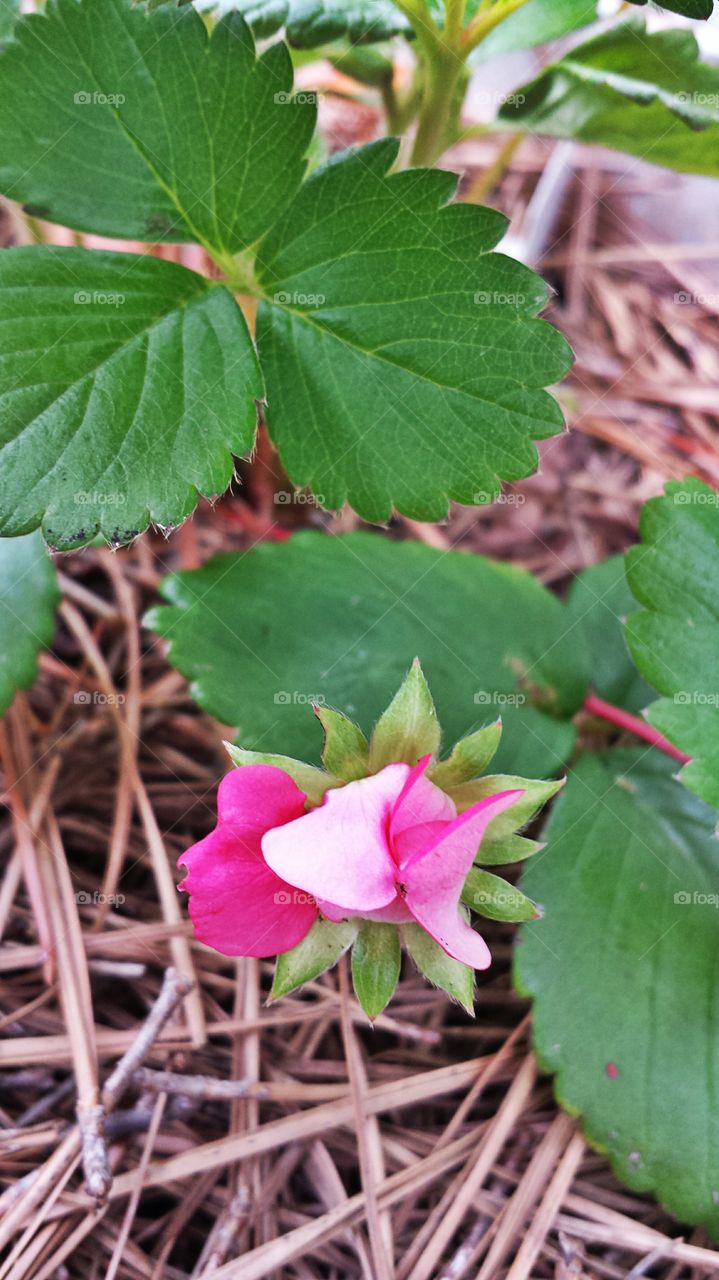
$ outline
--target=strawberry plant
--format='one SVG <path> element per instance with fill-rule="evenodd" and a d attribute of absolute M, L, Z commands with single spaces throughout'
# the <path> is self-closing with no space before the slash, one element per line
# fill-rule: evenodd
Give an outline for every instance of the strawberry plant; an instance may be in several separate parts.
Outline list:
<path fill-rule="evenodd" d="M 452 502 L 479 506 L 537 467 L 537 442 L 564 429 L 553 389 L 571 364 L 567 342 L 541 315 L 549 291 L 536 273 L 498 250 L 507 222 L 496 210 L 456 199 L 457 176 L 435 166 L 450 146 L 477 132 L 571 138 L 616 148 L 678 170 L 717 175 L 719 72 L 701 62 L 688 29 L 646 32 L 640 14 L 597 29 L 591 0 L 240 0 L 209 7 L 123 0 L 49 0 L 44 11 L 19 17 L 14 3 L 0 2 L 0 192 L 20 205 L 35 242 L 0 253 L 0 710 L 35 679 L 39 650 L 50 642 L 59 586 L 47 551 L 133 541 L 151 524 L 168 531 L 191 515 L 200 496 L 221 495 L 265 428 L 289 479 L 328 511 L 348 504 L 368 523 L 443 520 Z M 259 545 L 166 578 L 147 621 L 202 708 L 234 731 L 214 830 L 181 856 L 196 936 L 225 955 L 276 958 L 273 998 L 315 979 L 349 950 L 356 995 L 370 1019 L 382 1013 L 400 978 L 403 952 L 426 978 L 471 1013 L 476 972 L 492 963 L 481 917 L 522 923 L 516 984 L 534 999 L 536 1049 L 565 1102 L 632 1188 L 654 1191 L 679 1215 L 719 1233 L 717 1154 L 710 1140 L 717 946 L 715 808 L 719 807 L 718 507 L 716 492 L 690 478 L 646 504 L 636 548 L 579 576 L 565 601 L 515 567 L 363 531 L 338 537 L 304 529 L 288 542 Z M 293 89 L 293 60 L 315 50 L 381 97 L 390 136 L 325 160 L 316 127 L 315 95 Z M 543 44 L 567 36 L 563 52 L 526 85 L 506 86 L 491 124 L 466 126 L 461 111 L 471 72 L 499 54 Z M 392 40 L 413 47 L 412 82 L 397 87 Z M 686 18 L 710 18 L 713 0 L 674 0 L 663 7 Z M 158 253 L 166 244 L 194 248 L 195 271 Z M 75 233 L 67 248 L 42 242 L 46 222 Z M 521 887 L 497 875 L 495 867 L 525 863 Z M 536 815 L 552 806 L 544 833 Z"/>

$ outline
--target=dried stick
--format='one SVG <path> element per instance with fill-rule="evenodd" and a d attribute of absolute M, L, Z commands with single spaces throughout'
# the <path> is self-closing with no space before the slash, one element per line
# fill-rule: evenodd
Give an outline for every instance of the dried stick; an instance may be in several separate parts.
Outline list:
<path fill-rule="evenodd" d="M 131 1081 L 133 1075 L 149 1052 L 160 1031 L 190 988 L 188 979 L 180 976 L 172 968 L 166 972 L 159 996 L 128 1050 L 106 1082 L 101 1095 L 101 1102 L 107 1114 L 112 1110 Z M 80 1129 L 75 1125 L 68 1133 L 48 1161 L 23 1179 L 23 1194 L 18 1198 L 17 1187 L 11 1188 L 13 1195 L 4 1203 L 5 1197 L 0 1197 L 0 1212 L 7 1208 L 0 1224 L 0 1250 L 20 1230 L 30 1214 L 42 1203 L 46 1193 L 71 1169 L 81 1151 Z"/>

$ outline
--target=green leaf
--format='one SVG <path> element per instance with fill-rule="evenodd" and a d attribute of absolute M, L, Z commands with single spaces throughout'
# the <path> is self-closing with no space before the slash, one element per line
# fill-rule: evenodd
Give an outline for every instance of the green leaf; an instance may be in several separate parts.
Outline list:
<path fill-rule="evenodd" d="M 413 766 L 425 755 L 435 755 L 439 748 L 441 731 L 432 697 L 419 660 L 415 659 L 409 672 L 389 706 L 383 713 L 373 731 L 370 742 L 369 761 L 371 772 L 377 772 L 391 762 L 404 762 Z"/>
<path fill-rule="evenodd" d="M 41 648 L 51 643 L 55 628 L 55 609 L 59 601 L 59 592 L 53 563 L 46 553 L 41 537 L 36 533 L 28 536 L 0 541 L 0 716 L 8 709 L 17 690 L 29 688 L 36 678 L 38 654 Z"/>
<path fill-rule="evenodd" d="M 270 996 L 271 1000 L 281 998 L 306 983 L 313 980 L 335 965 L 357 936 L 357 925 L 353 922 L 334 924 L 318 918 L 308 934 L 295 948 L 278 956 Z"/>
<path fill-rule="evenodd" d="M 532 819 L 543 805 L 556 795 L 564 784 L 564 780 L 534 780 L 512 775 L 489 775 L 448 790 L 460 814 L 485 798 L 505 791 L 521 789 L 524 793 L 503 813 L 494 818 L 487 826 L 478 855 L 478 862 L 494 864 L 513 861 L 510 857 L 504 856 L 508 840 Z"/>
<path fill-rule="evenodd" d="M 616 555 L 583 571 L 574 580 L 568 597 L 567 604 L 573 642 L 588 651 L 592 688 L 600 697 L 633 713 L 641 712 L 653 695 L 650 687 L 637 671 L 629 653 L 623 624 L 636 605 L 627 581 L 623 556 Z"/>
<path fill-rule="evenodd" d="M 339 785 L 339 780 L 323 770 L 294 759 L 278 754 L 245 750 L 226 741 L 225 746 L 232 762 L 237 767 L 262 764 L 279 768 L 290 776 L 313 804 L 320 804 L 328 790 Z"/>
<path fill-rule="evenodd" d="M 695 758 L 681 770 L 681 781 L 712 805 L 719 808 L 719 494 L 697 479 L 668 483 L 665 496 L 651 500 L 643 508 L 640 524 L 642 543 L 627 554 L 627 574 L 632 591 L 645 610 L 630 617 L 626 629 L 628 645 L 639 670 L 658 692 L 669 696 L 652 704 L 647 715 L 651 723 L 682 751 Z"/>
<path fill-rule="evenodd" d="M 490 501 L 499 492 L 499 479 L 516 480 L 535 470 L 538 456 L 533 442 L 562 430 L 562 412 L 543 388 L 561 377 L 569 365 L 569 352 L 563 337 L 535 315 L 546 302 L 547 288 L 537 275 L 509 258 L 491 252 L 507 225 L 498 212 L 469 204 L 446 205 L 456 186 L 455 176 L 431 169 L 389 174 L 399 144 L 390 138 L 345 155 L 314 174 L 258 249 L 258 282 L 266 297 L 258 310 L 257 341 L 267 385 L 267 425 L 293 483 L 310 487 L 323 507 L 338 508 L 347 500 L 363 518 L 383 523 L 394 508 L 420 520 L 436 520 L 446 516 L 449 498 L 468 504 Z"/>
<path fill-rule="evenodd" d="M 20 0 L 0 0 L 0 41 L 3 41 L 10 37 L 16 21 L 20 13 Z"/>
<path fill-rule="evenodd" d="M 475 867 L 469 871 L 461 896 L 462 902 L 478 914 L 490 919 L 507 922 L 520 922 L 538 918 L 539 913 L 535 904 L 515 886 L 498 876 Z"/>
<path fill-rule="evenodd" d="M 70 248 L 34 247 L 5 250 L 0 256 L 0 323 L 3 333 L 0 380 L 3 414 L 0 429 L 0 460 L 3 476 L 0 534 L 22 534 L 41 525 L 49 544 L 65 549 L 90 541 L 98 531 L 115 544 L 130 540 L 152 520 L 163 526 L 175 524 L 193 511 L 199 492 L 209 496 L 225 489 L 233 473 L 232 453 L 247 453 L 255 437 L 255 399 L 263 394 L 254 351 L 242 314 L 228 291 L 177 265 L 154 258 Z"/>
<path fill-rule="evenodd" d="M 558 38 L 594 21 L 597 15 L 597 0 L 529 0 L 526 4 L 499 24 L 479 45 L 473 58 L 473 62 L 483 62 L 493 57 L 537 46 Z M 476 11 L 476 1 L 470 8 Z"/>
<path fill-rule="evenodd" d="M 432 781 L 445 791 L 476 778 L 487 766 L 496 754 L 501 740 L 502 730 L 502 722 L 499 718 L 495 723 L 488 725 L 474 733 L 463 738 L 455 745 L 450 755 L 446 760 L 430 765 L 427 772 Z"/>
<path fill-rule="evenodd" d="M 126 0 L 56 0 L 44 13 L 23 18 L 16 26 L 13 40 L 0 55 L 0 191 L 30 206 L 38 215 L 84 231 L 139 240 L 201 241 L 219 254 L 230 255 L 253 243 L 287 206 L 303 179 L 305 154 L 314 128 L 315 110 L 312 103 L 290 101 L 293 68 L 286 47 L 277 44 L 256 61 L 251 34 L 239 14 L 230 14 L 209 34 L 194 6 L 163 6 L 150 14 Z"/>
<path fill-rule="evenodd" d="M 401 963 L 400 933 L 395 925 L 365 920 L 360 922 L 359 932 L 351 953 L 352 976 L 355 993 L 364 1011 L 370 1019 L 377 1017 L 389 1002 L 395 990 L 399 976 Z"/>
<path fill-rule="evenodd" d="M 719 1148 L 715 1142 L 717 1053 L 718 886 L 719 848 L 712 832 L 716 815 L 672 780 L 672 764 L 659 753 L 643 749 L 583 758 L 553 810 L 545 854 L 529 863 L 522 887 L 543 905 L 543 919 L 523 929 L 515 960 L 519 990 L 534 997 L 534 1032 L 537 1050 L 545 1069 L 557 1073 L 557 1096 L 572 1114 L 580 1114 L 590 1142 L 609 1154 L 614 1173 L 635 1192 L 651 1192 L 683 1222 L 701 1222 L 715 1236 L 719 1235 Z"/>
<path fill-rule="evenodd" d="M 566 760 L 575 737 L 570 719 L 583 700 L 587 677 L 577 648 L 567 631 L 566 612 L 560 601 L 523 571 L 459 552 L 444 553 L 414 542 L 397 543 L 367 532 L 337 537 L 306 531 L 281 544 L 263 544 L 243 553 L 218 556 L 200 570 L 173 575 L 160 588 L 171 607 L 152 609 L 146 622 L 169 640 L 169 659 L 190 681 L 197 702 L 224 724 L 238 726 L 241 745 L 253 750 L 276 751 L 315 761 L 320 747 L 311 703 L 323 700 L 353 718 L 368 733 L 397 689 L 413 656 L 418 654 L 449 742 L 473 730 L 501 708 L 505 728 L 496 766 L 521 773 L 553 772 Z M 288 626 L 288 601 L 301 625 Z"/>
<path fill-rule="evenodd" d="M 502 106 L 498 119 L 510 128 L 600 144 L 682 172 L 719 175 L 719 69 L 698 62 L 698 47 L 694 36 L 686 30 L 667 30 L 648 35 L 640 19 L 632 19 L 583 43 L 518 91 Z"/>
<path fill-rule="evenodd" d="M 284 27 L 287 40 L 294 48 L 313 49 L 346 36 L 353 43 L 384 40 L 396 34 L 411 34 L 409 23 L 389 0 L 221 0 L 218 7 L 210 0 L 200 7 L 211 9 L 218 8 L 221 13 L 236 11 L 242 14 L 257 38 L 263 39 L 275 34 Z"/>
<path fill-rule="evenodd" d="M 369 771 L 369 750 L 367 740 L 359 727 L 343 714 L 323 705 L 318 705 L 313 709 L 323 728 L 325 735 L 322 757 L 323 763 L 328 772 L 345 781 L 352 781 L 366 776 Z"/>
<path fill-rule="evenodd" d="M 697 19 L 707 19 L 712 16 L 714 0 L 660 0 L 658 7 L 681 15 L 685 17 Z M 649 0 L 629 0 L 630 3 L 637 5 L 646 5 Z"/>
<path fill-rule="evenodd" d="M 444 991 L 455 1000 L 472 1016 L 474 1012 L 474 971 L 469 967 L 450 957 L 426 931 L 416 924 L 409 923 L 401 926 L 401 935 L 410 956 L 417 968 L 427 980 Z"/>

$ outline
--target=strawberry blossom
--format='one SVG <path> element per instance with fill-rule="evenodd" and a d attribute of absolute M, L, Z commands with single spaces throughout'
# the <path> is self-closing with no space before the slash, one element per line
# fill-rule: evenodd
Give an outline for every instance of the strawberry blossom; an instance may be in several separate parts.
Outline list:
<path fill-rule="evenodd" d="M 198 938 L 224 954 L 267 957 L 291 950 L 307 935 L 319 913 L 334 923 L 356 916 L 396 924 L 417 922 L 451 957 L 477 969 L 485 969 L 492 960 L 485 941 L 469 925 L 459 899 L 488 823 L 509 807 L 524 793 L 520 790 L 506 791 L 484 798 L 459 815 L 452 799 L 426 777 L 429 754 L 413 768 L 403 763 L 389 764 L 377 773 L 328 791 L 321 805 L 306 812 L 306 796 L 288 774 L 275 765 L 250 765 L 233 770 L 224 777 L 218 792 L 218 822 L 214 831 L 179 858 L 188 871 L 180 887 L 190 893 L 190 912 Z"/>

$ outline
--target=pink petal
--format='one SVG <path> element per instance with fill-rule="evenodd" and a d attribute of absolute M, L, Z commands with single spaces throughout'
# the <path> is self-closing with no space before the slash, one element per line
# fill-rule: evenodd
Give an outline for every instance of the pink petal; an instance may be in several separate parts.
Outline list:
<path fill-rule="evenodd" d="M 212 833 L 185 852 L 177 862 L 188 869 L 180 888 L 190 893 L 189 910 L 198 939 L 225 955 L 268 957 L 290 950 L 307 934 L 317 914 L 316 904 L 305 894 L 299 894 L 265 865 L 260 842 L 269 825 L 291 822 L 304 812 L 305 797 L 288 774 L 273 766 L 257 765 L 234 769 L 223 778 L 218 793 L 218 825 Z"/>
<path fill-rule="evenodd" d="M 391 814 L 409 771 L 407 764 L 390 764 L 375 775 L 327 792 L 323 804 L 297 820 L 267 832 L 262 841 L 262 849 L 267 863 L 276 873 L 295 885 L 343 912 L 360 913 L 386 906 L 396 895 L 396 869 L 388 841 L 388 831 Z"/>
<path fill-rule="evenodd" d="M 410 771 L 393 810 L 390 826 L 390 840 L 395 858 L 399 866 L 403 867 L 407 859 L 415 849 L 423 826 L 426 832 L 423 844 L 428 844 L 439 827 L 456 818 L 456 807 L 450 797 L 425 776 L 425 771 L 432 757 L 427 754 Z M 411 846 L 402 838 L 409 829 L 416 832 Z"/>
<path fill-rule="evenodd" d="M 515 802 L 523 792 L 518 789 L 487 797 L 435 833 L 429 844 L 417 847 L 405 863 L 402 874 L 406 894 L 405 901 L 413 916 L 450 956 L 475 968 L 487 968 L 492 959 L 483 940 L 469 925 L 459 912 L 459 901 L 464 881 L 473 863 L 488 823 Z M 409 843 L 412 835 L 409 831 L 404 838 Z"/>

